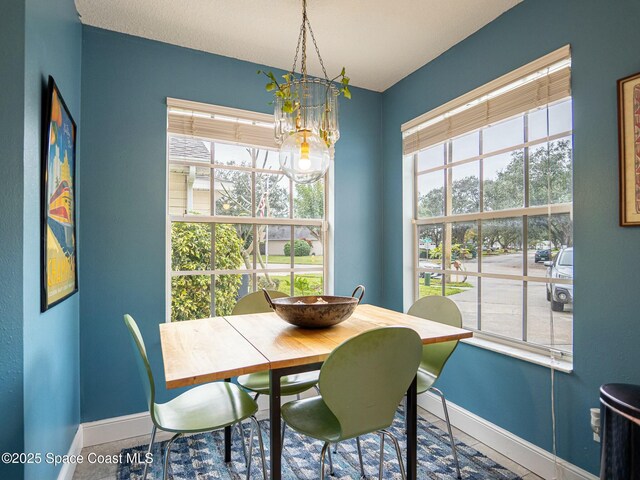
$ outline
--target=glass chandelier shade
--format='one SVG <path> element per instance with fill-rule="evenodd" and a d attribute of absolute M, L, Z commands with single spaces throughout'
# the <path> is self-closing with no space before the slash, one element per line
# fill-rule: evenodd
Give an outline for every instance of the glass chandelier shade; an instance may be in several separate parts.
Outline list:
<path fill-rule="evenodd" d="M 282 145 L 280 149 L 279 157 L 280 165 L 285 174 L 297 183 L 304 184 L 313 183 L 321 179 L 327 171 L 331 160 L 330 151 L 326 144 L 318 135 L 306 130 L 300 130 L 289 135 Z"/>
<path fill-rule="evenodd" d="M 327 81 L 315 78 L 303 78 L 292 81 L 288 86 L 291 92 L 293 111 L 287 111 L 285 107 L 285 100 L 277 96 L 274 103 L 275 129 L 275 138 L 277 143 L 282 144 L 292 134 L 301 130 L 305 130 L 321 138 L 330 150 L 340 137 L 338 117 L 338 89 Z"/>
<path fill-rule="evenodd" d="M 340 91 L 328 77 L 306 12 L 306 0 L 302 0 L 303 14 L 298 43 L 292 69 L 285 77 L 286 83 L 278 84 L 273 76 L 269 77 L 273 80 L 272 88 L 278 87 L 274 102 L 275 140 L 280 146 L 280 164 L 285 174 L 298 183 L 313 183 L 324 176 L 334 155 L 334 145 L 340 137 L 338 118 L 338 98 Z M 325 78 L 307 77 L 307 55 L 306 48 L 307 32 L 311 37 Z M 295 74 L 299 52 L 301 53 L 300 76 Z M 344 89 L 346 89 L 346 82 L 343 69 L 342 73 Z"/>

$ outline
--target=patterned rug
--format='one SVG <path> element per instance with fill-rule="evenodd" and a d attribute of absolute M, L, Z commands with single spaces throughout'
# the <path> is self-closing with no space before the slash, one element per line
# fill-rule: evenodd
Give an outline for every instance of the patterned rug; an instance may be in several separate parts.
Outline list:
<path fill-rule="evenodd" d="M 172 446 L 171 461 L 171 471 L 175 480 L 197 479 L 202 480 L 220 479 L 227 480 L 240 480 L 246 477 L 246 466 L 237 429 L 233 435 L 232 461 L 227 465 L 224 461 L 223 431 L 219 431 L 179 438 Z M 418 479 L 456 479 L 456 473 L 447 434 L 422 418 L 418 416 Z M 322 442 L 298 434 L 287 428 L 283 456 L 283 480 L 317 480 L 319 476 L 319 461 Z M 457 449 L 463 480 L 495 479 L 519 480 L 520 477 L 464 443 L 456 441 Z M 333 456 L 334 476 L 324 478 L 339 480 L 359 479 L 359 465 L 355 439 L 339 443 Z M 143 458 L 149 445 L 142 445 L 122 450 L 122 461 L 117 473 L 117 480 L 137 480 L 142 478 L 143 463 L 130 463 L 137 453 Z M 363 457 L 367 478 L 378 478 L 379 458 L 379 438 L 376 434 L 361 437 Z M 385 443 L 384 478 L 392 479 L 401 478 L 395 451 L 388 439 Z M 156 443 L 153 449 L 154 459 L 146 479 L 162 479 L 162 453 L 166 442 Z M 257 441 L 254 441 L 251 479 L 263 479 Z M 403 452 L 406 448 L 402 416 L 397 416 L 391 429 L 392 433 L 398 438 Z M 268 468 L 269 452 L 269 423 L 264 419 L 261 423 Z M 248 421 L 245 425 L 245 436 L 248 436 L 249 425 Z"/>

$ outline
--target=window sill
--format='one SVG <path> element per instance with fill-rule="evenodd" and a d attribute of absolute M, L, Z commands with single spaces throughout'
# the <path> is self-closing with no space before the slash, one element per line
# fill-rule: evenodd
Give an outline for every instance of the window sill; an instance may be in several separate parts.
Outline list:
<path fill-rule="evenodd" d="M 476 333 L 474 337 L 461 340 L 461 342 L 477 347 L 482 348 L 545 367 L 554 369 L 564 373 L 573 373 L 573 363 L 571 359 L 563 358 L 557 358 L 553 353 L 547 354 L 536 352 L 523 348 L 519 345 L 509 344 L 505 342 L 497 341 L 483 337 Z"/>

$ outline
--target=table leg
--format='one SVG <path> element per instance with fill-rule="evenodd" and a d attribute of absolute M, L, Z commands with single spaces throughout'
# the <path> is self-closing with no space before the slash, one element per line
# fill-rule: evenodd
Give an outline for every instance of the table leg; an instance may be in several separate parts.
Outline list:
<path fill-rule="evenodd" d="M 417 377 L 415 377 L 410 386 L 407 392 L 406 414 L 408 422 L 407 423 L 407 472 L 406 472 L 408 480 L 417 480 Z"/>
<path fill-rule="evenodd" d="M 270 395 L 269 399 L 270 403 L 270 478 L 273 480 L 281 480 L 281 465 L 282 461 L 281 456 L 282 452 L 281 433 L 281 381 L 282 371 L 277 369 L 272 369 L 270 372 Z"/>
<path fill-rule="evenodd" d="M 231 460 L 231 441 L 232 427 L 228 426 L 224 428 L 224 436 L 225 458 L 225 462 L 229 463 Z M 228 378 L 224 380 L 229 383 L 232 379 Z"/>

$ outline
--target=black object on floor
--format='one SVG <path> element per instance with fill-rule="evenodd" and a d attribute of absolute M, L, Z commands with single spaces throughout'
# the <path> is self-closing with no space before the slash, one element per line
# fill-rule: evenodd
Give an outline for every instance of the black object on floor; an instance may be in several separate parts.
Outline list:
<path fill-rule="evenodd" d="M 601 469 L 600 478 L 608 480 L 640 480 L 640 385 L 618 384 L 604 384 L 600 390 L 602 437 L 601 454 Z"/>

